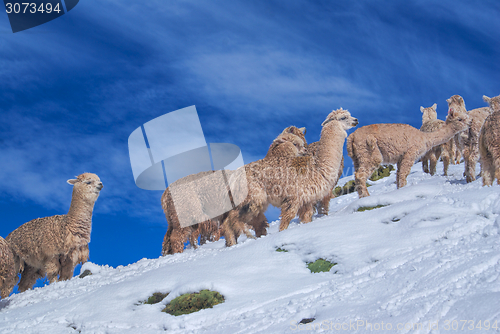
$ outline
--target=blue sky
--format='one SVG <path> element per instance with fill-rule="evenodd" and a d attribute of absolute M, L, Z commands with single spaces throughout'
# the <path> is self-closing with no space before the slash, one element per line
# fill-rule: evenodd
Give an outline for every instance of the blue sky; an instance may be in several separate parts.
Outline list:
<path fill-rule="evenodd" d="M 39 217 L 67 213 L 73 188 L 64 181 L 84 172 L 99 174 L 104 186 L 94 210 L 90 260 L 98 264 L 125 265 L 141 259 L 159 257 L 167 224 L 160 203 L 161 192 L 141 190 L 135 186 L 127 148 L 128 137 L 139 125 L 171 111 L 196 105 L 207 142 L 224 142 L 239 145 L 246 163 L 263 157 L 272 140 L 288 125 L 306 126 L 308 142 L 318 141 L 322 122 L 331 110 L 343 107 L 360 120 L 359 126 L 375 123 L 407 123 L 416 127 L 421 125 L 420 107 L 437 103 L 438 118 L 444 119 L 447 111 L 446 99 L 455 94 L 463 95 L 468 109 L 485 106 L 481 95 L 495 96 L 500 94 L 500 2 L 493 0 L 471 1 L 444 0 L 436 1 L 198 1 L 81 1 L 71 12 L 51 22 L 13 35 L 6 15 L 0 15 L 0 207 L 2 214 L 0 235 L 4 237 L 24 222 Z M 278 211 L 273 210 L 268 217 L 275 219 Z M 346 168 L 353 166 L 346 157 Z"/>

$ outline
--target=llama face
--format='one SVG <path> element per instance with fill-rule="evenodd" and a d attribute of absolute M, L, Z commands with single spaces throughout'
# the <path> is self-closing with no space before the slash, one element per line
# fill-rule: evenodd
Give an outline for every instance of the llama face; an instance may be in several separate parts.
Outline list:
<path fill-rule="evenodd" d="M 461 112 L 465 113 L 467 112 L 463 98 L 459 95 L 455 95 L 448 99 L 447 100 L 449 108 L 448 113 L 450 113 L 452 111 L 457 112 Z"/>
<path fill-rule="evenodd" d="M 466 113 L 462 112 L 457 112 L 453 110 L 450 110 L 448 115 L 446 119 L 446 123 L 453 123 L 453 127 L 455 130 L 455 132 L 459 132 L 464 130 L 468 128 L 469 127 L 472 120 L 470 116 Z"/>
<path fill-rule="evenodd" d="M 272 147 L 272 151 L 280 151 L 279 155 L 293 156 L 297 156 L 306 155 L 307 151 L 304 140 L 300 137 L 292 133 L 283 133 L 279 136 L 273 142 Z"/>
<path fill-rule="evenodd" d="M 356 118 L 352 117 L 350 113 L 346 110 L 345 110 L 341 108 L 331 112 L 326 119 L 322 124 L 322 126 L 332 121 L 337 121 L 340 123 L 344 130 L 347 130 L 357 125 L 358 124 L 358 120 Z"/>
<path fill-rule="evenodd" d="M 101 189 L 103 188 L 103 184 L 97 175 L 92 173 L 84 173 L 76 177 L 78 179 L 73 179 L 66 181 L 74 186 L 74 190 L 80 193 L 84 197 L 90 200 L 95 201 L 97 198 Z"/>
<path fill-rule="evenodd" d="M 425 108 L 424 107 L 420 107 L 420 109 L 423 114 L 423 116 L 427 116 L 428 119 L 437 119 L 437 114 L 436 110 L 437 108 L 437 104 L 434 104 L 433 106 Z"/>
<path fill-rule="evenodd" d="M 488 96 L 483 96 L 484 101 L 488 103 L 490 107 L 493 112 L 499 112 L 500 110 L 500 95 L 497 96 L 492 98 L 486 97 Z"/>

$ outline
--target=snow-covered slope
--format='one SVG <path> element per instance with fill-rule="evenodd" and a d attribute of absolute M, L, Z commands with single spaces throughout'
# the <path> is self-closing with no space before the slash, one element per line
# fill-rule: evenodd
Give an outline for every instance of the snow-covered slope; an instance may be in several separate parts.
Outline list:
<path fill-rule="evenodd" d="M 397 191 L 395 184 L 395 174 L 373 183 L 369 190 L 372 196 L 359 200 L 356 193 L 332 199 L 330 216 L 315 218 L 312 223 L 303 225 L 293 221 L 288 230 L 278 233 L 278 222 L 272 222 L 268 236 L 255 240 L 240 238 L 238 246 L 225 248 L 223 241 L 208 244 L 196 250 L 188 249 L 183 253 L 156 259 L 144 259 L 132 265 L 114 268 L 87 263 L 82 269 L 90 268 L 95 274 L 81 279 L 77 277 L 10 297 L 0 302 L 0 333 L 205 333 L 292 333 L 298 331 L 361 333 L 367 332 L 430 333 L 464 332 L 471 333 L 486 333 L 499 332 L 500 324 L 500 186 L 482 188 L 480 179 L 468 185 L 462 178 L 463 165 L 451 166 L 449 177 L 424 175 L 418 163 L 408 178 L 408 185 Z M 176 317 L 160 312 L 166 303 L 183 293 L 198 291 L 202 289 L 217 290 L 225 296 L 225 302 L 211 309 Z M 310 273 L 305 263 L 322 258 L 339 263 L 327 273 Z M 156 291 L 171 293 L 163 302 L 153 305 L 137 304 Z M 370 211 L 356 212 L 360 206 L 387 205 Z M 296 325 L 303 318 L 316 318 L 312 323 Z M 277 247 L 285 248 L 289 252 L 276 252 Z"/>

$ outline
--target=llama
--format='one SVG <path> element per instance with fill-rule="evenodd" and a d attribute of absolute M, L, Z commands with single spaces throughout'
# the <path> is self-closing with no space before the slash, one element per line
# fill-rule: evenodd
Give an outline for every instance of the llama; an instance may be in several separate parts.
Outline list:
<path fill-rule="evenodd" d="M 489 104 L 492 113 L 487 117 L 481 130 L 479 141 L 481 171 L 481 175 L 483 179 L 483 186 L 491 186 L 495 178 L 497 179 L 497 184 L 500 184 L 500 95 L 492 98 L 483 95 L 483 100 Z"/>
<path fill-rule="evenodd" d="M 427 152 L 421 159 L 423 171 L 432 175 L 434 175 L 436 171 L 436 164 L 440 157 L 443 159 L 444 173 L 445 177 L 447 174 L 448 167 L 454 153 L 454 137 L 447 142 L 434 147 Z M 432 132 L 437 130 L 443 126 L 445 122 L 437 119 L 437 111 L 436 113 L 437 103 L 432 106 L 427 108 L 420 107 L 422 114 L 422 125 L 419 131 L 428 132 Z"/>
<path fill-rule="evenodd" d="M 201 214 L 188 207 L 184 208 L 174 204 L 173 198 L 168 187 L 162 196 L 162 206 L 168 222 L 168 228 L 163 240 L 162 249 L 162 255 L 178 253 L 183 252 L 185 242 L 189 241 L 193 248 L 197 248 L 197 238 L 201 234 L 200 245 L 208 240 L 215 241 L 219 239 L 222 233 L 220 226 L 229 213 L 226 213 L 194 225 L 181 227 L 176 210 L 184 210 L 195 216 L 195 218 Z M 307 141 L 305 139 L 305 128 L 299 128 L 291 126 L 285 129 L 271 144 L 265 159 L 280 156 L 295 156 L 304 155 L 306 152 Z M 174 182 L 172 185 L 178 186 L 182 183 L 186 183 L 196 181 L 190 184 L 193 187 L 201 186 L 211 190 L 212 194 L 216 188 L 220 188 L 217 193 L 223 196 L 227 196 L 227 189 L 224 185 L 222 188 L 219 182 L 210 182 L 210 179 L 205 178 L 201 185 L 195 180 L 211 175 L 214 171 L 209 171 L 187 176 Z M 261 212 L 248 223 L 255 231 L 255 236 L 259 237 L 267 234 L 268 223 L 264 213 Z M 184 195 L 191 199 L 197 193 L 196 189 L 187 188 Z M 234 171 L 224 171 L 227 178 L 231 177 Z M 249 231 L 246 236 L 253 238 Z M 175 203 L 181 205 L 184 203 Z"/>
<path fill-rule="evenodd" d="M 296 216 L 300 208 L 307 204 L 316 202 L 324 198 L 337 182 L 342 155 L 342 148 L 347 135 L 346 131 L 359 123 L 357 119 L 353 118 L 348 111 L 341 108 L 330 113 L 322 124 L 322 129 L 317 154 L 295 157 L 275 157 L 271 159 L 262 159 L 241 167 L 230 181 L 231 189 L 240 189 L 244 186 L 248 190 L 248 194 L 237 208 L 231 211 L 223 222 L 223 227 L 227 247 L 235 244 L 240 233 L 248 233 L 247 223 L 266 210 L 269 204 L 281 208 L 281 216 L 280 231 L 287 229 L 291 220 Z M 240 195 L 243 191 L 236 191 Z"/>
<path fill-rule="evenodd" d="M 3 300 L 9 296 L 17 282 L 18 278 L 16 272 L 14 255 L 8 243 L 4 238 L 0 237 L 0 296 Z"/>
<path fill-rule="evenodd" d="M 6 239 L 13 251 L 17 267 L 22 276 L 19 285 L 19 291 L 23 292 L 33 287 L 37 278 L 47 276 L 51 284 L 58 280 L 66 280 L 71 278 L 76 264 L 85 262 L 88 258 L 88 245 L 90 237 L 93 207 L 103 186 L 98 176 L 91 173 L 84 173 L 67 181 L 73 188 L 71 204 L 67 214 L 34 219 L 22 225 L 8 235 Z"/>
<path fill-rule="evenodd" d="M 400 188 L 406 185 L 406 179 L 414 162 L 420 158 L 433 147 L 440 145 L 448 141 L 457 133 L 464 130 L 469 126 L 470 120 L 466 113 L 455 112 L 451 110 L 444 125 L 435 132 L 422 132 L 407 124 L 374 124 L 362 127 L 358 129 L 347 138 L 347 154 L 352 158 L 355 170 L 355 182 L 357 191 L 360 198 L 369 196 L 366 184 L 367 179 L 381 163 L 397 164 L 397 187 Z"/>
<path fill-rule="evenodd" d="M 463 154 L 465 167 L 464 174 L 467 183 L 475 181 L 476 177 L 475 168 L 479 158 L 479 137 L 481 130 L 486 118 L 490 113 L 490 107 L 485 107 L 479 108 L 468 111 L 466 109 L 464 101 L 462 97 L 458 95 L 455 95 L 447 100 L 450 110 L 466 113 L 471 117 L 471 123 L 469 129 L 465 132 L 464 136 L 459 136 L 459 140 L 464 142 L 459 144 L 463 147 Z"/>
<path fill-rule="evenodd" d="M 298 212 L 299 218 L 302 223 L 307 223 L 312 221 L 312 217 L 315 209 L 319 215 L 328 215 L 329 211 L 330 201 L 334 196 L 333 194 L 333 190 L 336 184 L 332 186 L 332 190 L 321 200 L 315 203 L 309 203 L 300 208 Z M 314 142 L 309 144 L 307 148 L 307 154 L 315 156 L 318 152 L 319 142 Z M 341 178 L 343 173 L 344 163 L 344 159 L 342 156 L 340 167 L 339 167 L 337 180 Z"/>

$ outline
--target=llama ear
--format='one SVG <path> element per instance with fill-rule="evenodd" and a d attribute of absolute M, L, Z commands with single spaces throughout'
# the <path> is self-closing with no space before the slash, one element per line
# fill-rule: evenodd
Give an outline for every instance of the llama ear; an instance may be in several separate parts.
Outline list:
<path fill-rule="evenodd" d="M 449 105 L 451 102 L 451 98 L 446 100 Z"/>
<path fill-rule="evenodd" d="M 450 109 L 448 115 L 453 118 L 454 116 L 455 118 L 455 114 L 454 109 Z"/>
<path fill-rule="evenodd" d="M 298 129 L 305 135 L 306 133 L 306 129 L 307 128 L 303 127 Z"/>
<path fill-rule="evenodd" d="M 485 102 L 489 104 L 491 100 L 491 98 L 485 95 L 483 95 L 483 99 Z"/>
<path fill-rule="evenodd" d="M 437 108 L 437 104 L 435 102 L 432 106 L 432 107 L 436 112 Z"/>
<path fill-rule="evenodd" d="M 421 105 L 420 110 L 423 114 L 424 110 L 424 107 L 422 106 Z"/>
<path fill-rule="evenodd" d="M 71 185 L 73 185 L 77 183 L 79 181 L 76 179 L 71 179 L 67 180 L 67 183 Z"/>

